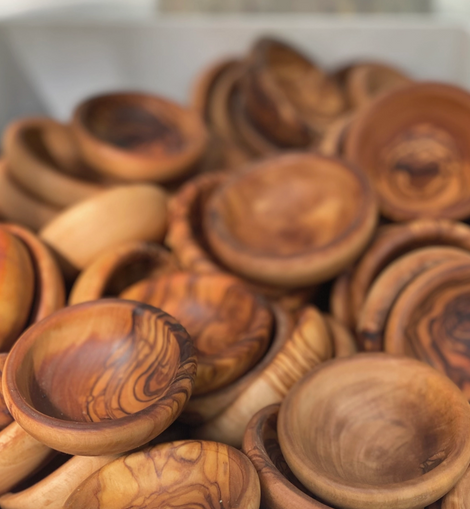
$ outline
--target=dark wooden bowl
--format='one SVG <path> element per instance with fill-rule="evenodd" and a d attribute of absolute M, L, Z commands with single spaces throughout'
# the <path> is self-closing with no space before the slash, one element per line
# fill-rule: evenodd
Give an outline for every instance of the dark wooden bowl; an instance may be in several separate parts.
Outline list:
<path fill-rule="evenodd" d="M 297 478 L 311 491 L 329 503 L 347 509 L 412 509 L 426 506 L 446 494 L 464 474 L 470 461 L 470 407 L 465 397 L 449 379 L 432 368 L 416 360 L 378 353 L 358 355 L 323 363 L 302 379 L 288 395 L 281 406 L 278 421 L 279 442 L 285 459 Z"/>
<path fill-rule="evenodd" d="M 156 96 L 140 93 L 113 93 L 93 97 L 81 103 L 74 112 L 72 123 L 73 131 L 84 158 L 91 166 L 105 175 L 127 180 L 149 180 L 162 182 L 172 180 L 190 172 L 205 150 L 207 141 L 207 133 L 203 122 L 197 113 L 168 100 Z"/>
<path fill-rule="evenodd" d="M 110 507 L 114 509 L 123 509 L 131 507 L 137 509 L 158 509 L 166 507 L 209 509 L 220 507 L 226 509 L 258 509 L 260 501 L 260 487 L 255 468 L 244 454 L 226 445 L 214 442 L 192 441 L 182 441 L 164 444 L 132 454 L 114 461 L 103 467 L 85 480 L 67 500 L 63 509 L 104 509 Z M 116 482 L 119 482 L 120 489 L 116 490 Z"/>
<path fill-rule="evenodd" d="M 344 154 L 347 160 L 364 170 L 372 180 L 378 196 L 382 215 L 395 221 L 402 221 L 422 217 L 432 217 L 456 219 L 464 219 L 470 215 L 470 179 L 467 168 L 470 163 L 470 128 L 467 121 L 470 111 L 470 94 L 464 90 L 450 85 L 431 83 L 416 83 L 394 90 L 375 100 L 368 108 L 358 115 L 349 128 L 345 142 Z"/>
<path fill-rule="evenodd" d="M 377 218 L 375 199 L 367 179 L 361 172 L 335 159 L 307 153 L 292 153 L 267 159 L 252 165 L 215 189 L 210 196 L 204 211 L 204 232 L 211 248 L 218 258 L 233 271 L 254 281 L 286 288 L 306 287 L 326 280 L 334 276 L 356 259 L 367 244 L 374 231 Z"/>
<path fill-rule="evenodd" d="M 112 454 L 129 450 L 144 444 L 166 429 L 179 415 L 191 394 L 196 370 L 195 351 L 189 336 L 179 323 L 167 314 L 150 306 L 121 300 L 110 299 L 81 304 L 60 310 L 27 330 L 16 343 L 7 360 L 4 370 L 3 385 L 5 400 L 12 416 L 30 435 L 52 448 L 71 454 L 86 455 Z"/>
<path fill-rule="evenodd" d="M 261 359 L 268 347 L 272 337 L 273 318 L 269 308 L 264 300 L 249 290 L 241 281 L 224 274 L 197 274 L 189 272 L 177 272 L 170 274 L 163 274 L 157 277 L 145 279 L 124 290 L 119 297 L 146 303 L 163 310 L 175 318 L 185 327 L 193 341 L 197 352 L 198 365 L 193 394 L 200 395 L 218 390 L 232 383 L 249 370 Z"/>
<path fill-rule="evenodd" d="M 13 420 L 4 400 L 3 391 L 1 384 L 2 384 L 2 379 L 4 366 L 6 361 L 7 355 L 6 353 L 1 353 L 0 356 L 0 431 L 10 424 Z"/>

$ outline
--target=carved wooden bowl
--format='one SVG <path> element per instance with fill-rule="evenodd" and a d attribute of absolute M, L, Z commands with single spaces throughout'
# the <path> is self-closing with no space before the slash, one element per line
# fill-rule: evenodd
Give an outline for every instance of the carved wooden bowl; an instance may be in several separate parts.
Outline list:
<path fill-rule="evenodd" d="M 254 281 L 288 288 L 303 287 L 327 280 L 338 273 L 357 258 L 373 234 L 376 223 L 376 205 L 373 193 L 365 176 L 357 170 L 335 159 L 307 153 L 293 153 L 267 159 L 250 166 L 213 191 L 205 207 L 203 224 L 206 237 L 214 253 L 233 271 Z"/>
<path fill-rule="evenodd" d="M 181 441 L 161 445 L 132 454 L 114 461 L 105 466 L 85 480 L 67 500 L 63 509 L 102 509 L 109 507 L 116 509 L 134 508 L 157 509 L 165 507 L 178 507 L 208 509 L 219 507 L 226 509 L 258 509 L 260 501 L 260 487 L 255 468 L 244 454 L 226 445 L 214 442 L 192 441 Z M 116 491 L 116 482 L 119 482 L 120 489 Z"/>
<path fill-rule="evenodd" d="M 4 366 L 6 361 L 7 355 L 6 353 L 1 353 L 0 356 L 0 431 L 10 424 L 13 420 L 6 405 L 3 394 L 3 390 L 1 385 L 2 383 L 2 379 Z"/>
<path fill-rule="evenodd" d="M 431 83 L 417 83 L 394 90 L 378 99 L 358 116 L 348 130 L 345 146 L 345 156 L 351 163 L 356 164 L 367 173 L 373 182 L 379 198 L 381 211 L 387 218 L 397 221 L 409 220 L 419 217 L 435 217 L 462 219 L 470 216 L 470 175 L 467 168 L 470 163 L 470 130 L 467 119 L 470 114 L 470 93 L 450 85 Z"/>
<path fill-rule="evenodd" d="M 470 260 L 461 258 L 447 261 L 425 271 L 416 277 L 403 291 L 392 308 L 385 330 L 384 338 L 386 351 L 393 353 L 410 355 L 426 362 L 445 374 L 458 385 L 468 399 L 470 399 L 470 377 L 468 369 L 470 357 L 467 347 L 468 341 L 468 310 L 470 295 Z"/>
<path fill-rule="evenodd" d="M 193 394 L 198 395 L 208 393 L 229 385 L 249 370 L 261 359 L 268 347 L 272 337 L 272 315 L 264 300 L 253 293 L 242 283 L 236 279 L 224 274 L 196 274 L 188 272 L 177 272 L 143 280 L 126 289 L 119 297 L 146 303 L 163 310 L 178 320 L 185 328 L 193 340 L 197 353 L 198 365 Z"/>
<path fill-rule="evenodd" d="M 12 349 L 5 365 L 3 384 L 4 394 L 10 412 L 16 421 L 32 436 L 50 447 L 69 454 L 88 455 L 112 454 L 133 449 L 149 441 L 163 431 L 178 417 L 191 394 L 196 370 L 194 347 L 188 335 L 178 322 L 165 313 L 150 306 L 126 301 L 111 299 L 76 305 L 57 312 L 27 330 Z"/>
<path fill-rule="evenodd" d="M 357 355 L 346 359 L 337 359 L 319 366 L 302 379 L 288 395 L 281 406 L 278 421 L 278 433 L 282 452 L 289 466 L 304 486 L 329 503 L 347 509 L 402 509 L 421 508 L 437 500 L 449 491 L 464 474 L 470 461 L 470 439 L 468 432 L 470 421 L 470 406 L 463 395 L 449 379 L 432 368 L 416 360 L 378 353 Z"/>
<path fill-rule="evenodd" d="M 441 504 L 440 509 L 470 509 L 470 469 L 468 469 L 464 475 L 459 481 L 452 489 L 443 499 Z"/>
<path fill-rule="evenodd" d="M 78 144 L 86 161 L 93 167 L 105 175 L 127 180 L 150 180 L 162 182 L 172 180 L 187 173 L 201 157 L 206 147 L 207 133 L 201 118 L 194 112 L 166 99 L 151 95 L 135 93 L 114 93 L 94 97 L 81 103 L 74 112 L 72 126 Z"/>

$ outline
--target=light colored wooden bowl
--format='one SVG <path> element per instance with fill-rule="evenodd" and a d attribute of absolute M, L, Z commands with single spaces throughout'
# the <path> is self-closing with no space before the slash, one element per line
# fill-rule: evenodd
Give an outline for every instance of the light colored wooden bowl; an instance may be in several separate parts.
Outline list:
<path fill-rule="evenodd" d="M 437 83 L 416 83 L 393 90 L 377 99 L 366 109 L 358 115 L 348 130 L 344 151 L 345 158 L 365 171 L 372 181 L 378 196 L 381 211 L 384 216 L 395 221 L 403 221 L 423 217 L 431 217 L 455 219 L 466 219 L 470 214 L 470 176 L 467 169 L 470 162 L 470 128 L 467 120 L 470 113 L 470 93 L 455 86 Z"/>
<path fill-rule="evenodd" d="M 443 509 L 470 509 L 470 470 L 469 469 L 459 481 L 452 489 L 443 499 L 440 508 Z"/>
<path fill-rule="evenodd" d="M 210 196 L 204 211 L 204 232 L 211 248 L 218 258 L 233 271 L 254 281 L 286 288 L 306 287 L 326 280 L 336 275 L 358 257 L 369 241 L 375 229 L 377 218 L 376 204 L 372 190 L 365 176 L 359 171 L 335 159 L 307 153 L 292 153 L 267 159 L 248 167 L 214 190 Z"/>
<path fill-rule="evenodd" d="M 104 252 L 127 241 L 162 241 L 167 225 L 167 200 L 165 192 L 159 187 L 147 184 L 135 184 L 115 188 L 101 193 L 67 209 L 39 231 L 40 238 L 57 253 L 69 268 L 69 273 L 83 269 Z"/>
<path fill-rule="evenodd" d="M 465 397 L 449 379 L 432 368 L 416 360 L 379 353 L 358 355 L 344 359 L 339 359 L 317 366 L 292 389 L 282 404 L 278 420 L 278 434 L 282 452 L 289 466 L 301 483 L 328 503 L 347 509 L 418 509 L 437 500 L 448 492 L 464 474 L 470 461 L 470 407 Z"/>
<path fill-rule="evenodd" d="M 178 320 L 188 332 L 196 348 L 198 364 L 193 394 L 200 395 L 218 390 L 232 383 L 247 372 L 262 358 L 268 347 L 272 337 L 272 315 L 266 302 L 238 280 L 222 273 L 216 274 L 197 274 L 189 272 L 174 272 L 174 273 L 141 280 L 120 293 L 120 298 L 146 303 L 163 310 Z"/>
<path fill-rule="evenodd" d="M 60 165 L 65 158 L 70 160 L 73 155 L 56 157 L 53 149 L 61 143 L 70 151 L 74 149 L 67 148 L 68 127 L 48 118 L 27 118 L 10 123 L 3 136 L 4 157 L 8 163 L 9 170 L 13 178 L 28 192 L 42 202 L 58 208 L 66 207 L 91 196 L 105 189 L 104 184 L 99 182 L 95 175 L 94 181 L 90 179 L 91 171 L 83 166 L 72 173 L 70 166 L 64 168 Z"/>
<path fill-rule="evenodd" d="M 120 179 L 135 181 L 148 180 L 161 182 L 170 181 L 190 172 L 205 151 L 208 138 L 204 123 L 197 113 L 166 99 L 144 93 L 111 93 L 90 98 L 78 105 L 73 115 L 72 126 L 73 131 L 84 158 L 91 166 L 105 175 Z"/>
<path fill-rule="evenodd" d="M 3 395 L 3 390 L 1 385 L 3 373 L 4 366 L 6 361 L 7 355 L 5 352 L 0 355 L 0 431 L 10 424 L 11 424 L 13 420 L 6 405 Z"/>
<path fill-rule="evenodd" d="M 143 445 L 163 431 L 178 417 L 191 394 L 196 370 L 196 360 L 193 345 L 187 333 L 178 322 L 164 312 L 143 304 L 114 299 L 109 299 L 68 307 L 51 315 L 26 331 L 11 350 L 4 369 L 3 385 L 5 400 L 12 416 L 33 437 L 54 449 L 71 454 L 96 456 L 119 453 Z"/>
<path fill-rule="evenodd" d="M 224 444 L 199 441 L 182 441 L 164 444 L 118 459 L 101 468 L 81 484 L 65 503 L 64 509 L 104 509 L 110 507 L 117 509 L 133 508 L 158 509 L 165 507 L 178 507 L 208 509 L 219 507 L 226 509 L 258 509 L 260 501 L 260 487 L 255 468 L 244 454 Z M 116 482 L 119 482 L 120 489 L 116 491 Z"/>
<path fill-rule="evenodd" d="M 161 246 L 155 243 L 140 241 L 130 241 L 106 251 L 98 257 L 80 273 L 71 290 L 69 297 L 69 305 L 95 300 L 105 297 L 118 296 L 124 289 L 142 279 L 177 270 L 177 264 L 172 254 Z"/>

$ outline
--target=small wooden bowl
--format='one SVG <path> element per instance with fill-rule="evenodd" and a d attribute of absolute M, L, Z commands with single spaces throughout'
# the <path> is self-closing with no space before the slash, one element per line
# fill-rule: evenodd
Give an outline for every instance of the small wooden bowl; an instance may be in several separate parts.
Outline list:
<path fill-rule="evenodd" d="M 95 300 L 105 297 L 118 296 L 124 289 L 142 279 L 178 270 L 177 264 L 172 254 L 158 244 L 140 241 L 130 241 L 106 251 L 83 270 L 78 277 L 73 286 L 69 296 L 69 305 Z"/>
<path fill-rule="evenodd" d="M 260 487 L 255 468 L 244 454 L 224 444 L 199 441 L 181 441 L 164 444 L 117 459 L 97 471 L 81 484 L 65 503 L 64 509 L 103 509 L 110 507 L 117 509 L 133 508 L 152 509 L 167 507 L 181 507 L 207 509 L 222 507 L 226 509 L 258 509 L 260 501 Z M 120 489 L 116 491 L 116 482 L 119 482 Z"/>
<path fill-rule="evenodd" d="M 337 358 L 348 357 L 356 353 L 357 352 L 357 348 L 355 339 L 348 328 L 329 314 L 323 313 L 323 317 L 330 336 L 331 343 L 333 348 L 333 357 Z"/>
<path fill-rule="evenodd" d="M 468 469 L 464 475 L 459 481 L 452 489 L 443 499 L 441 504 L 440 509 L 470 509 L 470 469 Z"/>
<path fill-rule="evenodd" d="M 58 311 L 27 330 L 17 342 L 10 353 L 5 366 L 3 384 L 5 398 L 11 415 L 29 434 L 50 447 L 69 454 L 88 455 L 116 454 L 143 445 L 167 428 L 179 415 L 191 394 L 196 370 L 194 347 L 189 337 L 179 323 L 167 314 L 150 306 L 126 301 L 110 299 L 77 305 Z"/>
<path fill-rule="evenodd" d="M 378 99 L 368 108 L 358 115 L 349 129 L 345 142 L 345 158 L 366 172 L 373 182 L 378 195 L 381 212 L 386 217 L 395 221 L 402 221 L 422 217 L 437 217 L 455 219 L 464 219 L 470 215 L 470 177 L 467 168 L 470 163 L 470 129 L 467 122 L 470 111 L 470 94 L 462 89 L 448 85 L 433 83 L 417 83 L 394 90 Z"/>
<path fill-rule="evenodd" d="M 153 95 L 134 93 L 114 93 L 94 97 L 83 102 L 77 107 L 73 115 L 72 128 L 84 158 L 91 166 L 106 175 L 125 180 L 149 180 L 161 182 L 172 180 L 188 173 L 202 156 L 206 147 L 207 133 L 201 118 L 194 112 L 168 100 Z"/>
<path fill-rule="evenodd" d="M 333 120 L 326 129 L 318 144 L 317 150 L 323 155 L 328 156 L 335 156 L 342 157 L 344 150 L 344 142 L 346 138 L 347 131 L 354 119 L 354 114 L 349 112 Z"/>
<path fill-rule="evenodd" d="M 114 248 L 127 241 L 162 241 L 167 225 L 167 200 L 165 192 L 159 187 L 147 184 L 135 184 L 111 189 L 77 204 L 67 209 L 44 227 L 39 234 L 40 238 L 58 254 L 68 274 L 72 274 L 84 268 L 105 251 Z"/>
<path fill-rule="evenodd" d="M 215 391 L 232 383 L 249 370 L 262 358 L 270 343 L 273 318 L 265 301 L 252 292 L 242 283 L 236 279 L 224 274 L 196 274 L 188 272 L 177 272 L 143 280 L 121 292 L 120 298 L 146 303 L 163 310 L 175 318 L 185 327 L 193 341 L 197 352 L 198 365 L 193 394 L 200 395 Z"/>
<path fill-rule="evenodd" d="M 1 385 L 2 383 L 2 379 L 4 366 L 6 361 L 7 355 L 6 353 L 0 353 L 0 431 L 13 422 L 13 420 L 6 405 L 3 394 L 3 390 Z"/>
<path fill-rule="evenodd" d="M 307 153 L 293 153 L 267 159 L 250 166 L 213 191 L 206 205 L 204 213 L 204 231 L 210 246 L 219 258 L 233 271 L 254 281 L 286 288 L 303 287 L 324 281 L 334 276 L 359 256 L 373 234 L 377 219 L 374 195 L 365 176 L 354 168 L 334 159 Z"/>
<path fill-rule="evenodd" d="M 278 432 L 282 452 L 289 466 L 303 485 L 330 504 L 347 509 L 408 509 L 426 506 L 446 494 L 464 474 L 470 461 L 470 406 L 458 388 L 446 377 L 427 365 L 416 360 L 378 353 L 357 355 L 346 359 L 338 359 L 318 366 L 299 382 L 284 400 L 279 413 Z"/>
<path fill-rule="evenodd" d="M 89 180 L 91 169 L 85 169 L 83 164 L 81 169 L 75 168 L 75 174 L 70 171 L 70 167 L 62 168 L 60 153 L 58 159 L 54 153 L 54 147 L 61 143 L 67 147 L 68 127 L 48 118 L 28 118 L 11 123 L 7 128 L 3 137 L 4 156 L 8 163 L 9 170 L 13 178 L 28 192 L 39 200 L 54 207 L 61 208 L 85 199 L 105 189 L 104 185 L 98 182 L 95 175 L 95 181 Z"/>

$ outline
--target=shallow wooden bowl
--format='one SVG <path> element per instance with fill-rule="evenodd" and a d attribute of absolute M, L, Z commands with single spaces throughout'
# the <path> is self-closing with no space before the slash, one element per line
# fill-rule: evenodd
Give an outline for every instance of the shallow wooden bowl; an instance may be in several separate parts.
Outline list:
<path fill-rule="evenodd" d="M 454 219 L 464 219 L 470 215 L 470 128 L 467 123 L 470 112 L 470 94 L 464 90 L 450 85 L 431 83 L 417 83 L 394 90 L 373 102 L 370 107 L 359 114 L 348 130 L 344 152 L 346 159 L 363 169 L 370 176 L 378 195 L 381 211 L 387 218 L 397 221 L 402 221 L 422 217 L 438 217 Z"/>
<path fill-rule="evenodd" d="M 440 509 L 470 509 L 470 468 L 464 475 L 459 481 L 452 489 L 443 499 L 441 504 Z"/>
<path fill-rule="evenodd" d="M 175 318 L 185 327 L 193 341 L 197 352 L 198 365 L 193 395 L 205 394 L 220 389 L 232 383 L 254 366 L 264 354 L 270 344 L 273 318 L 266 302 L 248 289 L 245 285 L 236 279 L 224 274 L 198 274 L 187 272 L 177 272 L 143 280 L 121 292 L 120 298 L 142 302 L 163 310 Z"/>
<path fill-rule="evenodd" d="M 64 509 L 102 509 L 110 507 L 117 509 L 133 508 L 158 509 L 165 507 L 178 507 L 208 509 L 219 507 L 226 509 L 258 509 L 260 501 L 260 487 L 255 468 L 244 454 L 224 444 L 200 441 L 181 441 L 164 444 L 117 459 L 102 468 L 83 482 L 65 503 Z M 117 481 L 120 488 L 116 489 Z"/>
<path fill-rule="evenodd" d="M 337 359 L 319 366 L 302 379 L 288 395 L 281 406 L 278 421 L 279 440 L 284 457 L 297 478 L 311 491 L 329 503 L 347 509 L 419 509 L 437 500 L 448 492 L 464 474 L 470 461 L 470 439 L 468 432 L 470 421 L 470 406 L 463 395 L 449 379 L 432 368 L 416 360 L 377 353 L 357 355 L 346 359 Z"/>
<path fill-rule="evenodd" d="M 164 430 L 178 417 L 191 394 L 196 370 L 194 347 L 186 332 L 178 322 L 165 313 L 150 306 L 126 301 L 111 299 L 76 305 L 57 312 L 27 330 L 12 349 L 5 365 L 3 383 L 4 395 L 10 412 L 16 421 L 33 437 L 54 449 L 71 454 L 86 455 L 104 455 L 127 451 L 146 443 Z"/>
<path fill-rule="evenodd" d="M 6 405 L 3 394 L 3 390 L 1 385 L 2 381 L 3 371 L 7 356 L 6 352 L 5 353 L 0 354 L 0 431 L 10 424 L 13 420 Z"/>
<path fill-rule="evenodd" d="M 81 103 L 74 112 L 72 123 L 73 131 L 84 158 L 91 166 L 106 175 L 126 180 L 149 180 L 162 182 L 175 179 L 192 170 L 194 165 L 202 156 L 207 144 L 207 134 L 204 124 L 198 114 L 173 102 L 156 96 L 140 93 L 113 93 L 93 97 Z"/>
<path fill-rule="evenodd" d="M 374 232 L 377 218 L 374 195 L 365 176 L 357 170 L 335 159 L 307 153 L 294 153 L 270 158 L 250 166 L 213 191 L 204 210 L 204 232 L 213 252 L 233 271 L 254 281 L 288 288 L 303 287 L 324 281 L 334 276 L 359 256 Z"/>

